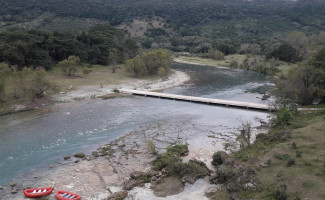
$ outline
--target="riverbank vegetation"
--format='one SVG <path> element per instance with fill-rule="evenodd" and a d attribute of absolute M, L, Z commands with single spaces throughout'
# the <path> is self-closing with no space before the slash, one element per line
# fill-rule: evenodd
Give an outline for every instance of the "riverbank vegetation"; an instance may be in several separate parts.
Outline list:
<path fill-rule="evenodd" d="M 131 73 L 134 77 L 141 77 L 150 75 L 151 76 L 159 75 L 161 77 L 167 76 L 167 75 L 170 71 L 171 64 L 172 60 L 172 56 L 170 51 L 165 50 L 153 50 L 153 51 L 140 55 L 139 55 L 134 58 L 127 61 L 126 65 L 127 71 Z"/>
<path fill-rule="evenodd" d="M 307 198 L 314 199 L 323 199 L 325 196 L 323 189 L 324 185 L 325 172 L 324 135 L 325 130 L 323 124 L 325 116 L 325 111 L 318 111 L 310 113 L 300 113 L 291 118 L 287 119 L 286 123 L 275 123 L 269 132 L 265 134 L 259 134 L 253 144 L 244 147 L 234 153 L 228 155 L 219 151 L 214 158 L 214 163 L 217 173 L 210 178 L 212 183 L 223 184 L 220 190 L 211 196 L 211 199 L 268 199 L 280 200 L 291 199 L 303 199 Z"/>
<path fill-rule="evenodd" d="M 162 49 L 144 52 L 140 55 L 140 49 L 134 40 L 127 38 L 123 32 L 107 25 L 96 25 L 88 31 L 81 31 L 67 32 L 34 30 L 28 31 L 5 31 L 0 33 L 1 42 L 0 43 L 0 105 L 1 103 L 0 115 L 16 111 L 15 104 L 22 104 L 23 110 L 28 110 L 35 106 L 39 108 L 39 99 L 42 98 L 41 104 L 51 103 L 50 98 L 44 98 L 59 92 L 64 93 L 82 86 L 95 86 L 102 87 L 105 85 L 118 84 L 127 79 L 131 80 L 135 77 L 141 77 L 147 79 L 154 77 L 164 77 L 170 74 L 170 67 L 172 58 L 170 52 Z"/>
<path fill-rule="evenodd" d="M 215 66 L 225 66 L 233 68 L 239 68 L 247 70 L 251 70 L 270 75 L 275 75 L 279 78 L 274 80 L 278 87 L 277 94 L 279 100 L 303 105 L 318 104 L 325 101 L 325 64 L 325 45 L 324 41 L 325 37 L 325 33 L 321 32 L 315 35 L 309 36 L 301 32 L 293 32 L 287 36 L 286 40 L 273 46 L 265 55 L 261 54 L 228 55 L 223 58 L 222 57 L 214 58 L 214 52 L 218 52 L 218 50 L 210 50 L 206 53 L 193 54 L 177 54 L 176 59 L 187 62 Z"/>

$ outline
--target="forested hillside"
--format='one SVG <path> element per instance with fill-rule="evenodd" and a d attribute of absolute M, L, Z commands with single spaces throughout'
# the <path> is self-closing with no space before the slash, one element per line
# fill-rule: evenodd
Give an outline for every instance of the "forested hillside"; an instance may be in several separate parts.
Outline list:
<path fill-rule="evenodd" d="M 156 47 L 165 47 L 177 51 L 190 51 L 195 52 L 206 51 L 211 45 L 215 47 L 227 45 L 237 49 L 242 43 L 256 43 L 264 49 L 265 43 L 271 43 L 292 31 L 302 31 L 309 34 L 316 33 L 325 28 L 325 2 L 321 0 L 299 0 L 295 1 L 283 0 L 255 0 L 251 1 L 237 0 L 166 0 L 162 1 L 158 0 L 50 0 L 39 1 L 29 0 L 15 0 L 9 1 L 1 0 L 0 17 L 1 29 L 31 29 L 35 28 L 56 30 L 79 29 L 87 29 L 97 23 L 108 23 L 113 26 L 120 26 L 129 27 L 134 32 L 145 32 L 146 34 L 139 38 L 145 48 Z M 159 22 L 163 26 L 158 28 L 154 26 L 145 27 L 139 26 L 136 30 L 132 22 L 136 17 L 151 24 L 155 22 L 154 18 L 158 16 Z"/>
<path fill-rule="evenodd" d="M 20 69 L 26 66 L 35 68 L 41 66 L 47 69 L 72 55 L 78 56 L 82 61 L 92 64 L 98 64 L 107 65 L 109 62 L 109 56 L 111 51 L 115 51 L 117 55 L 115 60 L 119 63 L 135 56 L 138 51 L 138 47 L 134 41 L 125 37 L 125 34 L 121 31 L 112 27 L 104 25 L 96 25 L 86 32 L 68 32 L 32 30 L 26 31 L 4 31 L 0 33 L 0 62 L 5 62 L 11 65 L 16 65 Z"/>

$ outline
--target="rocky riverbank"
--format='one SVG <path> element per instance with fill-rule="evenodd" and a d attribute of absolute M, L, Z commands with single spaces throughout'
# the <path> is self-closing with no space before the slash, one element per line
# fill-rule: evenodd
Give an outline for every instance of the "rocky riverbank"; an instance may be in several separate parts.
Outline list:
<path fill-rule="evenodd" d="M 180 124 L 164 123 L 164 122 L 143 127 L 140 130 L 132 132 L 93 151 L 85 154 L 68 155 L 56 163 L 41 169 L 36 169 L 18 178 L 13 186 L 7 185 L 0 191 L 4 199 L 9 199 L 18 200 L 23 199 L 22 189 L 30 187 L 52 186 L 56 189 L 67 190 L 80 194 L 84 199 L 91 200 L 101 200 L 106 199 L 111 195 L 121 195 L 127 199 L 208 199 L 205 194 L 217 189 L 216 186 L 210 184 L 208 177 L 196 179 L 172 177 L 165 178 L 167 172 L 163 170 L 153 171 L 152 161 L 158 158 L 153 152 L 149 144 L 153 144 L 157 153 L 163 153 L 168 146 L 178 144 L 187 144 L 189 148 L 189 152 L 182 158 L 184 163 L 190 160 L 204 163 L 208 167 L 209 171 L 214 171 L 214 167 L 211 165 L 212 157 L 215 151 L 224 149 L 222 145 L 225 141 L 234 139 L 232 134 L 211 133 L 211 127 L 192 123 L 188 119 L 184 118 L 182 124 L 187 124 L 185 128 L 180 128 Z M 55 199 L 53 193 L 48 199 Z M 174 190 L 169 190 L 171 186 Z"/>

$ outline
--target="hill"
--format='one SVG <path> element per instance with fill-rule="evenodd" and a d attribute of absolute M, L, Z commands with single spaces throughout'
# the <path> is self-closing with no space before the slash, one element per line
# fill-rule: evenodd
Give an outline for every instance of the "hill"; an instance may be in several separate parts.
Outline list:
<path fill-rule="evenodd" d="M 325 29 L 325 2 L 320 0 L 276 0 L 272 1 L 264 0 L 177 0 L 80 0 L 45 0 L 41 1 L 29 0 L 14 0 L 10 1 L 0 0 L 1 5 L 0 12 L 0 19 L 1 29 L 23 29 L 68 30 L 85 30 L 95 24 L 106 23 L 127 30 L 131 36 L 137 37 L 145 48 L 156 47 L 166 47 L 176 51 L 205 51 L 211 45 L 215 47 L 226 44 L 236 47 L 244 43 L 257 43 L 263 47 L 266 42 L 272 43 L 293 31 L 301 31 L 311 35 Z"/>

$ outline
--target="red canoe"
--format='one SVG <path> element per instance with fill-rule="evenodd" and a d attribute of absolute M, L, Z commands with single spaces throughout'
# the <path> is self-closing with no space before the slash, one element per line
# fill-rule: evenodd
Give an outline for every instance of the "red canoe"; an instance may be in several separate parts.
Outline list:
<path fill-rule="evenodd" d="M 28 189 L 24 190 L 24 195 L 27 197 L 32 198 L 36 198 L 51 194 L 53 190 L 53 187 L 48 187 L 46 188 L 40 188 Z"/>
<path fill-rule="evenodd" d="M 71 200 L 71 199 L 75 200 L 79 200 L 82 198 L 77 194 L 65 191 L 60 190 L 56 192 L 56 198 L 60 200 Z"/>

